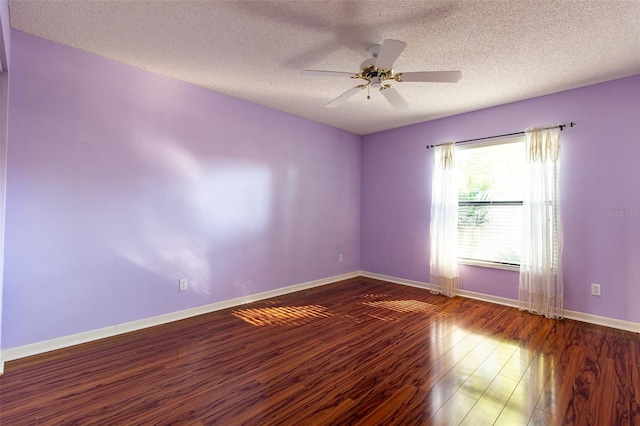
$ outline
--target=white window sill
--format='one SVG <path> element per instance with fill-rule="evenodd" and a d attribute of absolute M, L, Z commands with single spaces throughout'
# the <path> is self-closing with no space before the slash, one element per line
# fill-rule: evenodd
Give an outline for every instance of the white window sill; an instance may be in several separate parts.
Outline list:
<path fill-rule="evenodd" d="M 518 272 L 520 269 L 520 265 L 515 265 L 496 263 L 477 260 L 467 259 L 462 259 L 458 258 L 458 264 L 483 267 L 504 270 L 514 271 Z"/>

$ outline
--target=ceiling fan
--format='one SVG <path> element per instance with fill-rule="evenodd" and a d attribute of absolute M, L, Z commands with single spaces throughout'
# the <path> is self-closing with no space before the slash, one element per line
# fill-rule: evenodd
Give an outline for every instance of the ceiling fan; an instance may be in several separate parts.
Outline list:
<path fill-rule="evenodd" d="M 395 61 L 406 47 L 406 43 L 397 40 L 385 39 L 381 45 L 373 45 L 368 50 L 371 57 L 360 64 L 360 71 L 356 74 L 348 72 L 313 70 L 302 71 L 302 75 L 346 77 L 365 80 L 366 82 L 356 86 L 334 99 L 325 106 L 330 107 L 337 107 L 355 94 L 368 87 L 377 88 L 394 108 L 402 109 L 407 107 L 408 103 L 390 83 L 395 82 L 437 82 L 456 83 L 461 79 L 462 75 L 460 71 L 430 71 L 395 73 L 392 67 Z"/>

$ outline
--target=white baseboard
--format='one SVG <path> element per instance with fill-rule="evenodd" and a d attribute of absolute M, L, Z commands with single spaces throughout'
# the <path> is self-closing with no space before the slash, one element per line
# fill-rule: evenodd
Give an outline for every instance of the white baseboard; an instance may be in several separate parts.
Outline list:
<path fill-rule="evenodd" d="M 623 320 L 607 317 L 597 316 L 599 315 L 588 314 L 576 311 L 564 310 L 565 318 L 588 323 L 599 325 L 622 330 L 640 333 L 640 323 Z"/>
<path fill-rule="evenodd" d="M 279 296 L 332 283 L 351 278 L 361 276 L 361 270 L 349 273 L 303 283 L 211 304 L 170 313 L 89 331 L 17 347 L 2 350 L 0 361 L 0 375 L 4 369 L 4 362 L 10 361 L 47 352 L 122 334 L 188 318 L 257 301 Z"/>
<path fill-rule="evenodd" d="M 640 323 L 606 317 L 575 311 L 564 309 L 564 316 L 565 318 L 579 321 L 637 333 L 640 333 Z M 460 290 L 460 296 L 501 305 L 518 308 L 518 300 L 469 291 L 464 290 Z M 430 283 L 409 280 L 375 273 L 360 271 L 362 276 L 394 283 L 416 287 L 428 290 L 433 289 Z"/>
<path fill-rule="evenodd" d="M 0 375 L 4 370 L 4 363 L 10 361 L 47 352 L 147 328 L 204 314 L 278 296 L 325 285 L 344 280 L 361 276 L 429 290 L 435 289 L 432 284 L 364 271 L 353 272 L 285 287 L 247 296 L 139 320 L 35 343 L 3 350 L 0 354 Z M 565 310 L 565 317 L 569 319 L 640 333 L 640 323 L 632 322 L 573 311 Z M 519 304 L 517 300 L 468 291 L 462 289 L 459 294 L 464 297 L 517 308 Z"/>
<path fill-rule="evenodd" d="M 433 289 L 430 283 L 423 282 L 405 279 L 381 274 L 364 271 L 360 271 L 361 275 L 370 278 L 410 286 L 429 290 Z"/>

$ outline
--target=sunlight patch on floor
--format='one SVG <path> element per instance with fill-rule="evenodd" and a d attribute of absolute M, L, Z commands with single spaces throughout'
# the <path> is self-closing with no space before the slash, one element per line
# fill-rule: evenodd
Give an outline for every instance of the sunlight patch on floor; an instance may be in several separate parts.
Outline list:
<path fill-rule="evenodd" d="M 378 293 L 370 293 L 366 294 L 359 297 L 366 298 L 371 298 L 378 299 L 388 297 L 391 295 L 383 293 L 376 294 Z"/>
<path fill-rule="evenodd" d="M 306 305 L 302 306 L 285 306 L 235 310 L 232 314 L 248 323 L 258 326 L 283 325 L 301 325 L 306 324 L 315 319 L 329 317 L 333 315 L 326 307 L 319 305 Z"/>
<path fill-rule="evenodd" d="M 412 300 L 398 300 L 380 301 L 362 302 L 362 304 L 373 307 L 389 309 L 396 312 L 411 313 L 435 313 L 439 310 L 437 306 L 417 300 Z"/>

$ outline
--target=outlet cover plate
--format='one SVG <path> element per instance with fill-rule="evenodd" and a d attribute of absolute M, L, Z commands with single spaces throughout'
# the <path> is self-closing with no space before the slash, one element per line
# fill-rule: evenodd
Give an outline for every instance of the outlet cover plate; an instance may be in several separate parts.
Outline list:
<path fill-rule="evenodd" d="M 186 278 L 179 280 L 179 289 L 180 291 L 184 291 L 187 290 L 188 284 L 188 282 Z"/>
<path fill-rule="evenodd" d="M 591 283 L 591 294 L 595 296 L 601 296 L 601 285 L 596 283 Z"/>

